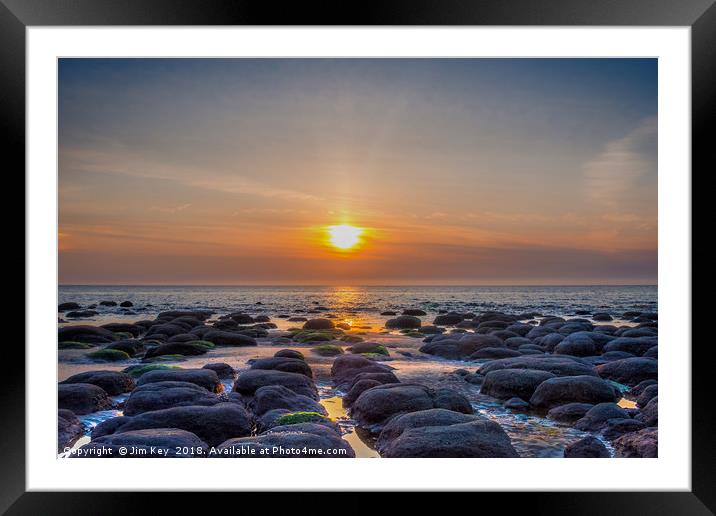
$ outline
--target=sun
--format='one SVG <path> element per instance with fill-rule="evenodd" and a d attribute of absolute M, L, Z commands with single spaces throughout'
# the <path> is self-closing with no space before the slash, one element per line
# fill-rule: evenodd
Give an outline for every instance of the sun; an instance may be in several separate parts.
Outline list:
<path fill-rule="evenodd" d="M 346 250 L 350 249 L 357 245 L 360 241 L 360 238 L 364 231 L 364 229 L 345 224 L 326 227 L 327 228 L 330 244 L 339 249 Z"/>

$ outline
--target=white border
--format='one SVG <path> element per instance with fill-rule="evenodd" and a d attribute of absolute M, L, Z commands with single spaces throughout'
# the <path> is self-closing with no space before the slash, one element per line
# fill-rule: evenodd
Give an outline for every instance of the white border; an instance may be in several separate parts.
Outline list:
<path fill-rule="evenodd" d="M 27 342 L 27 490 L 236 490 L 285 489 L 308 490 L 340 489 L 547 490 L 690 490 L 690 310 L 690 28 L 681 28 L 185 28 L 56 28 L 28 27 L 27 238 L 28 251 Z M 110 459 L 59 460 L 55 458 L 56 372 L 56 218 L 57 208 L 56 61 L 59 56 L 98 57 L 123 56 L 363 56 L 612 57 L 659 57 L 659 311 L 664 315 L 660 327 L 662 373 L 660 379 L 660 457 L 656 459 L 568 460 L 550 459 L 481 459 L 303 460 L 291 459 L 192 460 Z"/>

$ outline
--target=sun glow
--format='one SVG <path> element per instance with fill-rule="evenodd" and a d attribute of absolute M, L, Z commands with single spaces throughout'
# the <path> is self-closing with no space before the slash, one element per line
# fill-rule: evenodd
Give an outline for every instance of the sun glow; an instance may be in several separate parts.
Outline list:
<path fill-rule="evenodd" d="M 352 248 L 360 242 L 360 238 L 364 231 L 362 228 L 358 228 L 347 224 L 331 226 L 327 228 L 330 244 L 338 249 L 347 250 Z"/>

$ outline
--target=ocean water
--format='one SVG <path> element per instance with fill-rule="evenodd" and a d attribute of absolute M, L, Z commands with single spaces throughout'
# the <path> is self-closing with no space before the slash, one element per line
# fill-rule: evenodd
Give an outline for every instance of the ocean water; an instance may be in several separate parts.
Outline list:
<path fill-rule="evenodd" d="M 574 316 L 577 311 L 608 312 L 616 318 L 624 312 L 631 310 L 657 312 L 657 286 L 378 286 L 356 287 L 308 286 L 72 286 L 59 286 L 59 302 L 76 302 L 85 307 L 107 300 L 119 302 L 127 300 L 135 305 L 129 309 L 99 306 L 93 309 L 100 313 L 93 320 L 132 318 L 148 318 L 162 311 L 184 309 L 209 309 L 221 313 L 243 311 L 248 313 L 276 315 L 281 314 L 299 315 L 323 306 L 339 317 L 350 317 L 373 322 L 384 318 L 379 315 L 381 311 L 420 308 L 431 314 L 443 310 L 479 312 L 493 310 L 509 313 L 538 312 L 544 315 Z"/>

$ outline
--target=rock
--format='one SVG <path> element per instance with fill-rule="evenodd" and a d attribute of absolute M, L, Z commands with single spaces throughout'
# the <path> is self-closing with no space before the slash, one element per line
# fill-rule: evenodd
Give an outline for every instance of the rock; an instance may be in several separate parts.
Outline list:
<path fill-rule="evenodd" d="M 423 334 L 430 335 L 442 334 L 445 330 L 445 329 L 435 326 L 431 325 L 427 325 L 425 326 L 421 326 L 418 330 L 419 332 Z"/>
<path fill-rule="evenodd" d="M 145 343 L 146 342 L 134 339 L 125 339 L 127 340 L 122 340 L 106 345 L 104 349 L 116 350 L 121 351 L 132 357 L 144 349 Z"/>
<path fill-rule="evenodd" d="M 216 345 L 227 346 L 256 346 L 257 344 L 256 340 L 249 336 L 241 334 L 218 330 L 210 330 L 204 334 L 203 339 L 211 342 Z"/>
<path fill-rule="evenodd" d="M 354 382 L 352 386 L 348 392 L 343 398 L 343 403 L 345 406 L 349 406 L 353 404 L 358 397 L 365 391 L 371 388 L 376 386 L 383 385 L 383 383 L 379 381 L 371 379 L 365 379 Z"/>
<path fill-rule="evenodd" d="M 364 353 L 386 355 L 384 356 L 389 356 L 389 352 L 384 345 L 373 342 L 362 342 L 354 344 L 351 348 L 351 353 L 356 354 L 360 354 Z"/>
<path fill-rule="evenodd" d="M 251 365 L 251 369 L 258 370 L 274 370 L 301 374 L 311 378 L 314 376 L 311 368 L 303 359 L 280 357 L 272 357 L 256 360 Z"/>
<path fill-rule="evenodd" d="M 536 343 L 543 347 L 547 351 L 552 352 L 556 347 L 559 344 L 566 338 L 565 335 L 558 333 L 550 333 L 535 340 L 535 344 Z"/>
<path fill-rule="evenodd" d="M 124 301 L 120 303 L 119 306 L 122 307 L 129 308 L 127 307 L 132 307 L 135 305 L 130 301 Z"/>
<path fill-rule="evenodd" d="M 458 324 L 464 320 L 464 315 L 452 312 L 445 314 L 436 316 L 432 323 L 435 325 L 452 326 Z"/>
<path fill-rule="evenodd" d="M 484 348 L 470 355 L 469 360 L 481 360 L 490 359 L 488 360 L 496 359 L 514 357 L 523 355 L 519 352 L 511 349 L 505 348 L 496 348 L 490 347 L 488 348 Z"/>
<path fill-rule="evenodd" d="M 131 417 L 121 417 L 119 423 L 112 423 L 113 419 L 98 424 L 92 432 L 92 440 L 108 435 L 137 430 L 163 428 L 174 428 L 183 430 L 193 433 L 210 446 L 217 446 L 228 439 L 232 438 L 250 436 L 253 426 L 253 422 L 251 416 L 241 404 L 225 402 L 210 406 L 189 406 L 177 407 L 147 412 Z"/>
<path fill-rule="evenodd" d="M 595 405 L 587 403 L 569 403 L 552 408 L 548 411 L 547 416 L 548 418 L 561 423 L 571 424 L 584 417 L 584 415 Z"/>
<path fill-rule="evenodd" d="M 176 324 L 172 322 L 173 323 L 161 323 L 152 325 L 148 330 L 145 337 L 149 337 L 157 335 L 165 335 L 167 338 L 172 336 L 177 335 L 184 333 L 189 329 L 189 325 Z"/>
<path fill-rule="evenodd" d="M 602 429 L 607 425 L 607 421 L 611 419 L 624 419 L 629 417 L 625 410 L 614 403 L 599 403 L 593 407 L 580 419 L 573 425 L 579 430 L 596 432 Z"/>
<path fill-rule="evenodd" d="M 129 360 L 131 358 L 129 354 L 123 351 L 119 350 L 105 348 L 95 351 L 86 354 L 86 357 L 93 361 L 98 362 L 113 362 L 125 360 Z"/>
<path fill-rule="evenodd" d="M 504 403 L 504 407 L 515 410 L 525 410 L 529 409 L 529 403 L 518 397 L 514 397 L 509 399 Z"/>
<path fill-rule="evenodd" d="M 383 457 L 395 458 L 406 457 L 478 458 L 519 457 L 509 438 L 500 425 L 482 416 L 463 414 L 438 408 L 422 410 L 396 416 L 384 427 L 375 446 Z"/>
<path fill-rule="evenodd" d="M 331 375 L 335 386 L 340 389 L 349 389 L 356 378 L 364 373 L 388 373 L 392 374 L 391 369 L 389 366 L 375 362 L 361 355 L 344 355 L 336 358 L 333 363 L 331 370 Z"/>
<path fill-rule="evenodd" d="M 177 381 L 161 381 L 138 386 L 130 395 L 126 401 L 123 410 L 124 416 L 134 416 L 140 413 L 180 406 L 198 405 L 205 406 L 215 405 L 220 402 L 220 398 L 208 390 L 193 383 Z M 140 379 L 145 376 L 150 373 L 145 373 Z"/>
<path fill-rule="evenodd" d="M 617 418 L 608 420 L 606 425 L 602 432 L 603 437 L 608 440 L 612 441 L 625 434 L 643 429 L 645 427 L 644 423 L 634 419 L 628 418 Z"/>
<path fill-rule="evenodd" d="M 657 385 L 657 380 L 653 379 L 649 379 L 641 382 L 636 385 L 629 390 L 629 393 L 632 397 L 637 398 L 641 395 L 648 386 L 653 385 Z"/>
<path fill-rule="evenodd" d="M 333 322 L 329 319 L 323 318 L 314 318 L 316 319 L 311 319 L 305 322 L 302 329 L 315 330 L 322 330 L 333 329 L 335 326 Z"/>
<path fill-rule="evenodd" d="M 86 325 L 79 325 L 75 326 L 66 326 L 58 329 L 58 338 L 59 342 L 68 341 L 97 344 L 110 343 L 118 340 L 117 336 L 111 331 L 98 327 Z"/>
<path fill-rule="evenodd" d="M 104 410 L 110 409 L 113 405 L 112 401 L 107 394 L 102 388 L 92 384 L 84 383 L 75 383 L 71 384 L 58 384 L 58 408 L 69 410 L 76 414 L 82 415 Z"/>
<path fill-rule="evenodd" d="M 384 311 L 379 314 L 382 316 L 393 316 L 397 315 L 397 312 L 388 310 L 390 311 Z"/>
<path fill-rule="evenodd" d="M 593 355 L 597 351 L 593 340 L 588 337 L 572 338 L 569 336 L 554 347 L 554 354 L 570 355 L 574 356 L 583 357 Z"/>
<path fill-rule="evenodd" d="M 614 319 L 607 313 L 596 313 L 592 315 L 592 319 L 595 321 L 610 321 Z"/>
<path fill-rule="evenodd" d="M 615 388 L 605 381 L 596 377 L 586 375 L 551 378 L 541 383 L 536 389 L 530 400 L 531 405 L 540 408 L 550 408 L 572 402 L 591 403 L 596 404 L 606 402 L 615 402 L 619 397 Z"/>
<path fill-rule="evenodd" d="M 477 373 L 473 373 L 466 375 L 463 377 L 466 382 L 476 385 L 480 385 L 482 384 L 484 380 L 484 376 L 481 375 Z"/>
<path fill-rule="evenodd" d="M 325 416 L 326 412 L 322 405 L 315 400 L 315 398 L 299 394 L 288 388 L 280 385 L 267 385 L 256 390 L 253 397 L 250 402 L 249 406 L 254 414 L 259 418 L 268 412 L 278 409 L 284 409 L 289 412 L 315 412 Z"/>
<path fill-rule="evenodd" d="M 546 380 L 556 377 L 555 375 L 546 371 L 525 369 L 502 369 L 488 372 L 484 378 L 480 392 L 487 395 L 500 399 L 506 399 L 514 397 L 519 397 L 525 399 L 530 399 L 539 385 Z"/>
<path fill-rule="evenodd" d="M 64 449 L 72 446 L 78 439 L 84 435 L 84 428 L 81 422 L 72 411 L 65 409 L 58 409 L 58 453 L 61 453 Z"/>
<path fill-rule="evenodd" d="M 90 371 L 77 374 L 70 377 L 59 383 L 62 384 L 91 384 L 100 387 L 110 396 L 115 396 L 133 390 L 136 386 L 134 378 L 128 374 L 122 372 L 112 371 L 106 371 Z"/>
<path fill-rule="evenodd" d="M 344 353 L 343 349 L 341 346 L 333 344 L 325 344 L 316 346 L 311 349 L 312 352 L 320 356 L 329 357 L 341 355 Z"/>
<path fill-rule="evenodd" d="M 305 360 L 305 356 L 300 351 L 289 349 L 282 349 L 275 353 L 273 357 L 295 358 L 298 359 Z"/>
<path fill-rule="evenodd" d="M 182 334 L 175 335 L 171 337 L 166 341 L 169 343 L 185 343 L 194 341 L 198 341 L 196 333 L 186 333 Z M 207 340 L 202 342 L 208 342 Z"/>
<path fill-rule="evenodd" d="M 194 356 L 205 354 L 211 349 L 203 345 L 192 342 L 169 342 L 147 350 L 144 357 L 146 359 L 160 356 L 171 355 Z"/>
<path fill-rule="evenodd" d="M 644 380 L 651 379 L 657 380 L 658 374 L 658 361 L 650 358 L 637 357 L 614 361 L 598 366 L 597 370 L 600 376 L 626 385 L 633 386 Z"/>
<path fill-rule="evenodd" d="M 338 433 L 324 425 L 313 423 L 302 423 L 292 425 L 275 427 L 262 435 L 228 440 L 220 445 L 213 456 L 218 457 L 255 458 L 278 457 L 290 458 L 305 457 L 328 458 L 355 458 L 355 453 L 348 443 L 340 437 Z"/>
<path fill-rule="evenodd" d="M 605 445 L 598 439 L 592 436 L 588 436 L 573 443 L 567 446 L 564 451 L 564 458 L 609 458 L 610 454 Z"/>
<path fill-rule="evenodd" d="M 91 452 L 102 450 L 102 457 L 125 458 L 134 458 L 199 457 L 206 457 L 208 450 L 207 444 L 194 434 L 183 430 L 172 428 L 158 428 L 123 432 L 104 436 L 92 441 L 81 448 L 85 454 L 81 457 L 98 457 Z"/>
<path fill-rule="evenodd" d="M 658 426 L 658 396 L 655 396 L 649 401 L 636 418 L 637 419 L 642 422 L 648 427 L 653 427 Z"/>
<path fill-rule="evenodd" d="M 101 306 L 107 306 L 112 307 L 117 306 L 117 302 L 109 300 L 103 300 L 99 302 L 100 307 Z"/>
<path fill-rule="evenodd" d="M 468 400 L 456 392 L 445 389 L 431 389 L 422 385 L 397 383 L 398 384 L 385 384 L 368 389 L 358 396 L 351 409 L 351 414 L 357 425 L 372 432 L 379 432 L 389 419 L 399 414 L 434 408 L 444 408 L 464 413 L 472 413 L 473 410 Z"/>
<path fill-rule="evenodd" d="M 613 443 L 615 451 L 615 457 L 628 458 L 654 458 L 658 457 L 658 428 L 652 427 L 625 434 L 616 439 Z"/>
<path fill-rule="evenodd" d="M 657 339 L 652 337 L 645 337 L 631 338 L 622 336 L 613 340 L 604 346 L 603 351 L 607 352 L 612 351 L 621 351 L 630 353 L 634 355 L 640 356 L 647 352 L 653 346 L 657 345 Z"/>
<path fill-rule="evenodd" d="M 407 309 L 403 310 L 402 315 L 413 316 L 426 316 L 427 314 L 426 312 L 420 309 Z"/>
<path fill-rule="evenodd" d="M 217 375 L 219 379 L 234 379 L 236 376 L 236 372 L 233 367 L 228 364 L 220 362 L 214 363 L 208 363 L 203 366 L 202 365 L 202 369 L 208 369 L 214 371 Z"/>
<path fill-rule="evenodd" d="M 494 370 L 503 369 L 531 369 L 547 371 L 559 376 L 573 376 L 586 375 L 597 376 L 597 371 L 594 366 L 566 356 L 533 355 L 495 360 L 481 366 L 479 372 L 484 375 Z"/>
<path fill-rule="evenodd" d="M 405 329 L 420 328 L 422 323 L 420 319 L 414 316 L 402 315 L 392 319 L 387 320 L 385 324 L 385 328 L 392 329 Z"/>
<path fill-rule="evenodd" d="M 532 330 L 533 326 L 529 324 L 521 323 L 514 323 L 505 328 L 509 331 L 511 331 L 524 338 L 528 332 Z"/>
<path fill-rule="evenodd" d="M 178 369 L 156 370 L 147 372 L 140 377 L 137 383 L 140 386 L 151 383 L 172 381 L 177 382 L 186 382 L 195 384 L 213 393 L 219 393 L 223 391 L 223 385 L 220 381 L 216 373 L 211 369 Z"/>
<path fill-rule="evenodd" d="M 58 312 L 63 312 L 71 310 L 77 310 L 81 308 L 81 307 L 78 303 L 72 302 L 66 302 L 64 303 L 60 303 L 58 306 Z"/>
<path fill-rule="evenodd" d="M 288 318 L 289 323 L 290 322 L 302 322 L 307 321 L 307 318 L 303 317 L 292 317 Z"/>
<path fill-rule="evenodd" d="M 317 390 L 312 380 L 303 374 L 273 370 L 265 370 L 251 369 L 251 370 L 240 373 L 233 387 L 233 391 L 241 394 L 245 396 L 253 396 L 256 391 L 262 387 L 272 385 L 278 385 L 283 386 L 295 392 L 309 397 L 318 401 L 318 395 Z"/>
<path fill-rule="evenodd" d="M 654 346 L 650 348 L 643 354 L 643 357 L 648 358 L 658 359 L 658 346 Z"/>
<path fill-rule="evenodd" d="M 637 399 L 637 407 L 644 408 L 651 400 L 658 395 L 658 384 L 653 384 L 645 387 Z"/>
<path fill-rule="evenodd" d="M 522 346 L 527 345 L 532 346 L 534 345 L 531 340 L 524 337 L 518 337 L 513 337 L 509 338 L 504 341 L 505 345 L 510 349 L 517 350 Z"/>

